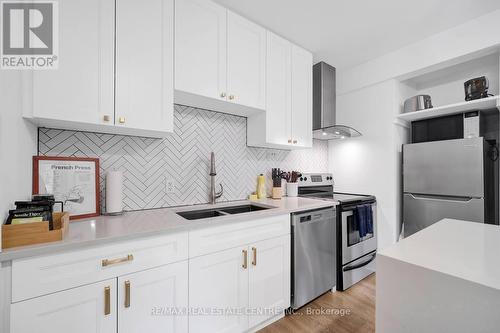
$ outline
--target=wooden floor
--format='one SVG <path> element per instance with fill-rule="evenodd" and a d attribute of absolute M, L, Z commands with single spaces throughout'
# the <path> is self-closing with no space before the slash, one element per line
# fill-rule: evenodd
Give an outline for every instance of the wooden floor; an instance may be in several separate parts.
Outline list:
<path fill-rule="evenodd" d="M 370 333 L 375 332 L 375 274 L 372 274 L 349 289 L 344 292 L 327 293 L 307 305 L 303 307 L 293 314 L 288 315 L 258 332 L 262 333 L 272 333 L 305 332 L 312 333 L 316 332 L 347 333 Z M 342 315 L 334 310 L 343 310 L 346 314 Z M 332 312 L 329 314 L 324 312 L 320 314 L 320 310 Z"/>

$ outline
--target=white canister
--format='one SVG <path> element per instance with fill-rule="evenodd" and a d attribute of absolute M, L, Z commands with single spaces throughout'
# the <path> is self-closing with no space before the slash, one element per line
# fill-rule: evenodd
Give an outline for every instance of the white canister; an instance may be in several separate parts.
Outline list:
<path fill-rule="evenodd" d="M 113 170 L 107 172 L 106 177 L 106 214 L 120 214 L 123 210 L 122 200 L 123 182 L 123 175 L 122 171 Z"/>
<path fill-rule="evenodd" d="M 296 182 L 294 183 L 286 183 L 286 192 L 288 197 L 297 197 L 298 195 L 298 183 Z"/>

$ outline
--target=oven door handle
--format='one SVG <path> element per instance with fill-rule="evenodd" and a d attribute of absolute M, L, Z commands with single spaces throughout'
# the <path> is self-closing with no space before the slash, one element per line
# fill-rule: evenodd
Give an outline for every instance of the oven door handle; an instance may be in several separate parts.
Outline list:
<path fill-rule="evenodd" d="M 367 265 L 373 261 L 376 257 L 376 253 L 374 253 L 371 257 L 371 258 L 361 263 L 353 265 L 349 265 L 344 267 L 343 270 L 345 272 L 363 267 Z"/>

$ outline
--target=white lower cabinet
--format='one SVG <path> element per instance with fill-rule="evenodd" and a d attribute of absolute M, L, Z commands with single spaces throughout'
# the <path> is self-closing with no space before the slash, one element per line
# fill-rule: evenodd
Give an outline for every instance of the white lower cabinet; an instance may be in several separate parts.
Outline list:
<path fill-rule="evenodd" d="M 110 333 L 117 332 L 116 294 L 117 296 L 116 279 L 111 279 L 100 282 L 79 287 L 20 302 L 11 305 L 11 333 L 70 333 Z"/>
<path fill-rule="evenodd" d="M 146 332 L 150 333 L 171 332 L 188 332 L 188 319 L 187 315 L 188 303 L 188 262 L 180 262 L 124 276 L 118 278 L 118 333 L 137 333 Z"/>
<path fill-rule="evenodd" d="M 90 333 L 111 333 L 116 332 L 125 333 L 188 332 L 188 265 L 187 261 L 183 261 L 87 285 L 11 304 L 11 333 Z"/>
<path fill-rule="evenodd" d="M 291 243 L 290 234 L 282 237 L 261 241 L 249 246 L 250 251 L 251 263 L 249 271 L 249 327 L 253 327 L 277 315 L 290 306 L 290 280 L 291 264 L 290 245 Z"/>
<path fill-rule="evenodd" d="M 189 269 L 189 300 L 191 312 L 189 319 L 189 332 L 242 332 L 251 329 L 280 314 L 290 305 L 290 234 L 282 236 L 198 257 L 190 260 Z"/>
<path fill-rule="evenodd" d="M 248 304 L 248 270 L 244 266 L 246 259 L 248 264 L 248 251 L 246 246 L 243 246 L 191 259 L 189 265 L 189 304 L 191 311 L 189 319 L 189 333 L 200 332 L 244 332 L 248 326 L 248 317 L 244 314 L 238 315 L 234 313 L 221 314 L 215 312 L 223 310 L 237 310 L 245 308 Z"/>
<path fill-rule="evenodd" d="M 10 309 L 10 333 L 129 333 L 242 332 L 255 330 L 279 318 L 290 304 L 290 215 L 284 214 L 250 221 L 238 222 L 194 230 L 187 232 L 38 257 L 13 260 L 12 265 L 12 295 Z"/>

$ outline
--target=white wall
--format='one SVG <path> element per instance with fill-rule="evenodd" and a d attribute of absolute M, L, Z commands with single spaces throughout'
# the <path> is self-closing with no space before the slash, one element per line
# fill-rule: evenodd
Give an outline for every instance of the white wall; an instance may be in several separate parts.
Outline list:
<path fill-rule="evenodd" d="M 393 123 L 394 117 L 399 111 L 399 82 L 395 80 L 390 80 L 385 82 L 344 95 L 339 95 L 337 101 L 337 123 L 352 126 L 364 135 L 360 137 L 344 140 L 333 140 L 329 142 L 331 171 L 334 175 L 336 191 L 366 194 L 371 194 L 377 196 L 378 208 L 377 217 L 378 221 L 379 249 L 392 244 L 398 239 L 400 231 L 400 152 L 401 142 L 406 139 L 407 130 Z"/>
<path fill-rule="evenodd" d="M 378 58 L 352 68 L 339 71 L 337 78 L 338 82 L 337 89 L 340 94 L 402 76 L 410 76 L 424 70 L 431 71 L 455 63 L 463 62 L 469 57 L 476 57 L 476 52 L 491 52 L 491 48 L 497 48 L 500 43 L 500 9 L 493 12 L 422 40 Z"/>
<path fill-rule="evenodd" d="M 499 95 L 499 55 L 497 53 L 476 59 L 427 74 L 422 75 L 405 81 L 405 84 L 413 87 L 415 91 L 405 96 L 405 98 L 419 94 L 427 94 L 431 96 L 434 107 L 456 103 L 463 102 L 465 97 L 464 88 L 464 82 L 474 77 L 485 76 L 489 79 L 489 88 L 488 92 L 495 95 Z"/>
<path fill-rule="evenodd" d="M 0 70 L 0 77 L 0 175 L 1 179 L 0 188 L 0 220 L 2 224 L 7 214 L 8 209 L 12 209 L 15 200 L 28 199 L 31 193 L 32 175 L 32 156 L 36 154 L 37 136 L 37 131 L 35 126 L 22 119 L 22 90 L 21 71 Z"/>
<path fill-rule="evenodd" d="M 330 141 L 329 148 L 330 168 L 335 178 L 337 191 L 372 194 L 376 195 L 378 203 L 379 249 L 396 242 L 400 234 L 402 205 L 401 144 L 408 142 L 409 130 L 395 124 L 395 116 L 400 112 L 404 99 L 417 93 L 421 89 L 431 88 L 433 94 L 440 94 L 435 99 L 438 104 L 450 102 L 458 94 L 463 95 L 459 88 L 454 89 L 463 78 L 459 75 L 454 79 L 440 84 L 439 78 L 431 82 L 403 81 L 430 73 L 474 59 L 484 56 L 485 62 L 469 66 L 467 76 L 474 74 L 476 69 L 493 76 L 499 62 L 490 55 L 498 51 L 500 43 L 500 10 L 493 12 L 400 49 L 381 57 L 351 68 L 338 71 L 337 82 L 337 120 L 339 124 L 351 126 L 362 132 L 363 136 L 342 141 Z M 498 79 L 493 77 L 493 90 L 498 91 Z"/>

